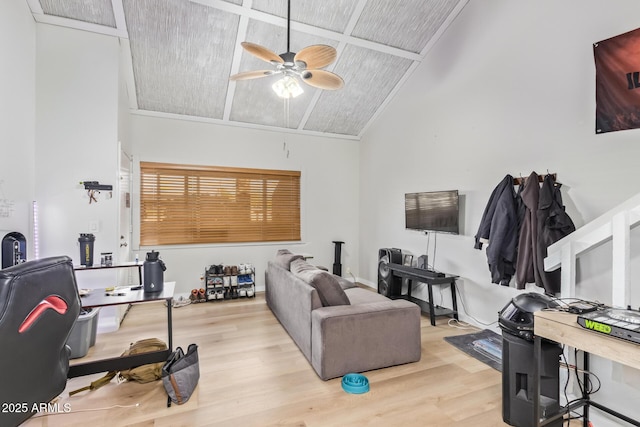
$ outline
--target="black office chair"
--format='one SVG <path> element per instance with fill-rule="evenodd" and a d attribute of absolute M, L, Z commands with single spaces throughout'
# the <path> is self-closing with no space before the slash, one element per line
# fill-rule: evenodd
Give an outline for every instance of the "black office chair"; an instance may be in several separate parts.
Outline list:
<path fill-rule="evenodd" d="M 0 426 L 17 426 L 36 413 L 41 403 L 46 404 L 60 394 L 66 386 L 70 352 L 66 342 L 80 312 L 81 305 L 72 263 L 69 257 L 62 256 L 30 261 L 0 270 L 0 375 L 0 404 L 13 405 L 0 412 Z"/>

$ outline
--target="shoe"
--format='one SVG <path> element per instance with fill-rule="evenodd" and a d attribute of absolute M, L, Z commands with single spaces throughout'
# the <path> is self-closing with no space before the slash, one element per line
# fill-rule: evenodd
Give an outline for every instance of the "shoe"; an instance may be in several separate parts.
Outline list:
<path fill-rule="evenodd" d="M 206 301 L 205 290 L 202 288 L 201 287 L 198 291 L 198 300 L 202 302 L 202 301 Z"/>
<path fill-rule="evenodd" d="M 230 284 L 233 288 L 234 287 L 238 285 L 238 276 L 230 276 Z"/>
<path fill-rule="evenodd" d="M 181 296 L 176 300 L 175 298 L 172 302 L 172 307 L 174 308 L 178 308 L 191 304 L 192 301 L 189 299 L 185 298 Z"/>
<path fill-rule="evenodd" d="M 253 297 L 255 294 L 254 287 L 252 286 L 248 288 L 246 292 L 247 297 Z"/>
<path fill-rule="evenodd" d="M 237 288 L 233 288 L 232 291 L 232 296 L 231 294 L 232 299 L 237 299 L 238 297 L 238 290 Z"/>
<path fill-rule="evenodd" d="M 189 299 L 193 302 L 197 302 L 198 300 L 198 290 L 196 289 L 192 289 L 190 295 L 189 294 Z"/>
<path fill-rule="evenodd" d="M 254 273 L 254 269 L 252 264 L 246 264 L 246 274 L 250 274 Z"/>
<path fill-rule="evenodd" d="M 229 276 L 231 271 L 231 270 L 230 266 L 226 265 L 223 268 L 223 273 L 225 276 Z"/>
<path fill-rule="evenodd" d="M 234 265 L 232 266 L 231 267 L 231 273 L 232 277 L 233 275 L 237 275 L 238 273 L 238 266 Z"/>
<path fill-rule="evenodd" d="M 229 287 L 230 285 L 230 276 L 224 276 L 223 279 L 223 286 L 225 287 Z"/>

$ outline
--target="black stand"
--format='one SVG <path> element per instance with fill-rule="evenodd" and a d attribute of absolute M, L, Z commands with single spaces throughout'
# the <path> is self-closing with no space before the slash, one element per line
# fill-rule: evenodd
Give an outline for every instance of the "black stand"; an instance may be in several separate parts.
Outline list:
<path fill-rule="evenodd" d="M 408 290 L 406 295 L 390 296 L 394 299 L 405 299 L 414 303 L 420 306 L 422 312 L 429 315 L 431 325 L 436 326 L 436 316 L 451 316 L 458 321 L 457 302 L 455 287 L 457 276 L 448 275 L 427 270 L 398 264 L 391 263 L 387 265 L 391 271 L 392 275 L 409 279 Z M 432 285 L 449 285 L 451 290 L 452 302 L 452 309 L 433 305 L 433 292 Z M 428 287 L 428 296 L 429 300 L 425 301 L 411 296 L 412 286 L 415 281 L 419 282 L 426 283 Z"/>
<path fill-rule="evenodd" d="M 337 275 L 338 276 L 342 276 L 341 252 L 341 245 L 345 243 L 342 241 L 332 241 L 335 245 L 335 252 L 333 268 L 333 274 Z"/>
<path fill-rule="evenodd" d="M 543 382 L 545 374 L 542 357 L 544 354 L 544 343 L 542 337 L 535 335 L 534 340 L 533 373 L 533 393 L 532 412 L 533 418 L 532 425 L 537 427 L 544 426 L 554 426 L 556 422 L 562 425 L 562 420 L 564 415 L 583 407 L 583 427 L 591 425 L 589 421 L 589 410 L 592 406 L 615 417 L 635 426 L 640 426 L 640 421 L 634 419 L 603 405 L 592 401 L 588 392 L 584 388 L 582 398 L 578 399 L 551 415 L 543 413 L 544 403 L 544 395 Z M 583 350 L 583 367 L 582 380 L 583 384 L 589 383 L 589 352 Z"/>

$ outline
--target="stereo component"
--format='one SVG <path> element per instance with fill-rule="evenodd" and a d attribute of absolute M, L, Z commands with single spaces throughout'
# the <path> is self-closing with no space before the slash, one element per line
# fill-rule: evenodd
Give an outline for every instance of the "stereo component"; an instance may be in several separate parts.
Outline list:
<path fill-rule="evenodd" d="M 389 268 L 389 264 L 402 264 L 402 250 L 395 248 L 381 248 L 378 253 L 378 293 L 388 297 L 398 296 L 401 295 L 402 287 L 402 277 L 394 276 Z"/>

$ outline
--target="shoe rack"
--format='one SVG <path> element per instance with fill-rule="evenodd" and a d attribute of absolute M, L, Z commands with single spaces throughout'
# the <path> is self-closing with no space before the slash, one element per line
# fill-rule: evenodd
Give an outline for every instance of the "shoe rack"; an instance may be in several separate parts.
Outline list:
<path fill-rule="evenodd" d="M 251 297 L 255 297 L 255 270 L 252 264 L 229 265 L 210 265 L 205 270 L 205 291 L 206 301 L 216 301 Z"/>

